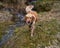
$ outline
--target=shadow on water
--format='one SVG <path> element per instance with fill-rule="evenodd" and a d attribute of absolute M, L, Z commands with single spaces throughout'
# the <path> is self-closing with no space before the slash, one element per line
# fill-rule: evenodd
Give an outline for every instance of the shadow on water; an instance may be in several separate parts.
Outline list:
<path fill-rule="evenodd" d="M 7 30 L 4 32 L 7 32 L 7 34 L 5 34 L 2 38 L 0 42 L 0 46 L 1 46 L 8 41 L 9 38 L 13 36 L 14 31 L 16 27 L 20 27 L 25 25 L 25 22 L 22 20 L 24 16 L 23 14 L 17 13 L 18 14 L 14 14 L 18 17 L 19 20 L 14 24 L 9 26 Z M 6 11 L 10 11 L 12 10 L 8 10 Z"/>

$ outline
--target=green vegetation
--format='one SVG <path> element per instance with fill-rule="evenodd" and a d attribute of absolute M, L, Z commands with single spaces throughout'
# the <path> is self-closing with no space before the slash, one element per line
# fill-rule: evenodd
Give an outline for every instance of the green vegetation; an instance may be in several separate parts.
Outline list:
<path fill-rule="evenodd" d="M 37 12 L 41 12 L 42 10 L 42 12 L 46 11 L 50 11 L 51 10 L 54 3 L 54 1 L 48 0 L 37 0 L 37 2 L 32 2 L 32 4 L 35 5 L 35 8 L 34 8 Z"/>
<path fill-rule="evenodd" d="M 35 2 L 31 2 L 31 4 L 35 5 L 34 11 L 35 9 L 37 12 L 44 11 L 50 11 L 53 5 L 54 1 L 55 0 L 38 0 Z M 1 1 L 3 6 L 5 7 L 6 5 L 9 9 L 9 7 L 12 8 L 12 7 L 18 11 L 21 10 L 23 11 L 23 9 L 25 14 L 25 10 L 24 10 L 26 6 L 25 2 L 27 2 L 27 0 L 5 0 L 7 1 L 4 0 L 2 1 Z M 22 4 L 22 5 L 21 6 L 21 4 Z"/>
<path fill-rule="evenodd" d="M 7 32 L 4 31 L 7 30 L 9 26 L 10 25 L 14 23 L 12 22 L 3 22 L 5 23 L 0 23 L 0 38 L 1 40 L 2 36 L 6 34 Z"/>
<path fill-rule="evenodd" d="M 32 37 L 30 36 L 30 32 L 28 30 L 28 26 L 27 26 L 16 28 L 15 33 L 14 32 L 15 36 L 13 37 L 12 37 L 13 39 L 16 35 L 17 36 L 16 39 L 11 40 L 15 42 L 14 44 L 15 44 L 14 48 L 16 47 L 16 48 L 20 47 L 18 48 L 35 48 L 39 45 L 40 46 L 48 46 L 54 43 L 52 43 L 53 40 L 57 40 L 58 39 L 54 36 L 60 31 L 59 25 L 60 26 L 57 22 L 56 20 L 52 20 L 48 22 L 47 21 L 39 22 L 36 24 L 36 28 L 34 32 L 34 36 Z M 8 45 L 8 47 L 9 47 L 9 46 Z"/>

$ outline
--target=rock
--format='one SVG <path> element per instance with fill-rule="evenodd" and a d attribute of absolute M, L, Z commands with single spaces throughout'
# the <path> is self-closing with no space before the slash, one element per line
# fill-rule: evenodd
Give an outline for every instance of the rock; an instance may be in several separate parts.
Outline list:
<path fill-rule="evenodd" d="M 11 21 L 12 17 L 12 15 L 7 11 L 0 11 L 0 23 L 8 21 Z"/>

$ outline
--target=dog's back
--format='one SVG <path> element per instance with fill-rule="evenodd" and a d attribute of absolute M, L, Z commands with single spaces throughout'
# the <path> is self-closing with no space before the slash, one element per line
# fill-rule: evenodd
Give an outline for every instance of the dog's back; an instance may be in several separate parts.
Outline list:
<path fill-rule="evenodd" d="M 33 11 L 29 12 L 34 15 L 34 19 L 35 17 L 37 22 L 38 18 L 38 13 L 35 11 Z"/>

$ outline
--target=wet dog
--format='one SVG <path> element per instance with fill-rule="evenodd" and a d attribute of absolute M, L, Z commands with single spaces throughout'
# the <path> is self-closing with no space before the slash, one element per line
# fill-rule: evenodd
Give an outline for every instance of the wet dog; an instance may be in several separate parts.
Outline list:
<path fill-rule="evenodd" d="M 31 35 L 33 38 L 33 34 L 35 27 L 35 25 L 38 19 L 38 15 L 36 11 L 31 11 L 27 13 L 25 17 L 25 21 L 28 26 L 29 26 L 29 30 L 31 31 Z"/>

